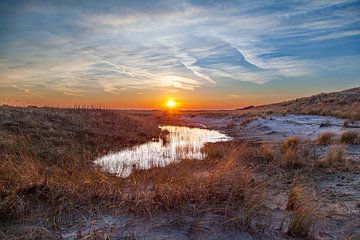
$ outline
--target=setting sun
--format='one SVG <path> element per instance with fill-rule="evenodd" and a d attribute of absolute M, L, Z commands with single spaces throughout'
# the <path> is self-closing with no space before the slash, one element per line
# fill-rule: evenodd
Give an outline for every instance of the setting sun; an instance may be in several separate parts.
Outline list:
<path fill-rule="evenodd" d="M 170 108 L 174 108 L 176 106 L 176 102 L 174 100 L 170 99 L 169 99 L 166 104 L 167 107 Z"/>

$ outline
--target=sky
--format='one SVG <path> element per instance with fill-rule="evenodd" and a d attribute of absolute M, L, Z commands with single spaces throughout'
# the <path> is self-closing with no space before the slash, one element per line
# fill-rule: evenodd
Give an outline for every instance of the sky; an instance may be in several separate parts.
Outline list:
<path fill-rule="evenodd" d="M 327 92 L 360 86 L 360 1 L 345 0 L 291 1 L 178 1 L 161 0 L 157 1 L 30 1 L 13 1 L 0 1 L 0 95 L 3 102 L 58 106 L 99 104 L 115 108 L 160 108 L 169 97 L 175 99 L 181 108 L 198 109 L 226 109 L 277 102 L 322 92 Z"/>

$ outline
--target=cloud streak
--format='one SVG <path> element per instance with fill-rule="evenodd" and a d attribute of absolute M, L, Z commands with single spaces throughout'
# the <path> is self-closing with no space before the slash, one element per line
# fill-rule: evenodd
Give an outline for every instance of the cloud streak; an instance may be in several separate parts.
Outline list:
<path fill-rule="evenodd" d="M 250 84 L 254 87 L 279 81 L 291 83 L 303 78 L 326 77 L 334 58 L 343 56 L 344 61 L 338 64 L 348 64 L 349 59 L 358 60 L 360 52 L 358 46 L 360 31 L 359 27 L 360 17 L 358 3 L 351 1 L 305 1 L 277 3 L 264 2 L 244 3 L 231 3 L 197 4 L 191 1 L 157 1 L 150 7 L 146 3 L 104 2 L 101 6 L 94 3 L 85 4 L 51 3 L 41 6 L 37 1 L 12 6 L 12 11 L 18 15 L 5 14 L 1 17 L 0 60 L 0 87 L 17 86 L 18 89 L 26 89 L 27 93 L 35 93 L 41 88 L 31 89 L 34 84 L 42 84 L 41 92 L 45 89 L 73 96 L 83 97 L 90 93 L 102 92 L 106 94 L 119 95 L 130 90 L 162 89 L 166 90 L 195 91 L 202 89 L 221 88 L 231 84 L 238 86 Z M 358 66 L 349 65 L 347 71 L 358 72 Z M 342 46 L 344 51 L 329 51 L 330 45 L 332 49 Z M 77 88 L 80 92 L 68 91 Z"/>

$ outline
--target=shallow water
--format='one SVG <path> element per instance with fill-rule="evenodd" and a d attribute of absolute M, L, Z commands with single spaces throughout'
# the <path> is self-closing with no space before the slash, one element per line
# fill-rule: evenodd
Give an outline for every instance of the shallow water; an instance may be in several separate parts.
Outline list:
<path fill-rule="evenodd" d="M 159 139 L 124 150 L 106 155 L 95 160 L 95 164 L 101 165 L 104 169 L 121 177 L 125 177 L 129 176 L 134 168 L 139 169 L 148 169 L 157 166 L 165 166 L 171 163 L 180 161 L 182 159 L 203 159 L 205 156 L 201 150 L 206 143 L 211 142 L 219 142 L 232 140 L 230 139 L 232 138 L 218 131 L 205 129 L 174 126 L 161 126 L 162 131 L 167 130 L 169 133 L 165 139 Z"/>

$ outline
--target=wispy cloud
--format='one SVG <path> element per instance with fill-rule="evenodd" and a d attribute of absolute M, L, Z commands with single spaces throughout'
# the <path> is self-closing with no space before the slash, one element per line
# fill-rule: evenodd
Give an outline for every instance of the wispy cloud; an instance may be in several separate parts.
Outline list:
<path fill-rule="evenodd" d="M 355 37 L 358 43 L 360 34 L 359 25 L 360 20 L 359 7 L 354 1 L 341 0 L 337 1 L 305 1 L 272 3 L 268 2 L 255 2 L 251 4 L 236 2 L 204 4 L 196 4 L 190 1 L 153 1 L 151 6 L 146 3 L 129 3 L 125 2 L 81 5 L 66 3 L 50 3 L 43 5 L 35 2 L 14 6 L 13 11 L 19 11 L 17 15 L 5 15 L 0 18 L 2 25 L 0 47 L 0 87 L 15 86 L 28 94 L 47 89 L 69 95 L 83 97 L 89 93 L 100 92 L 113 95 L 122 95 L 125 91 L 161 88 L 170 91 L 195 91 L 201 88 L 223 87 L 227 84 L 251 84 L 255 87 L 260 84 L 270 83 L 278 81 L 294 82 L 301 78 L 315 78 L 320 75 L 326 77 L 333 63 L 331 59 L 342 56 L 343 64 L 348 64 L 347 59 L 358 59 L 359 51 L 354 42 L 341 43 Z M 335 50 L 339 46 L 346 48 L 343 52 L 339 50 L 329 51 L 329 40 Z M 358 71 L 358 66 L 349 64 L 347 71 Z M 41 88 L 33 88 L 34 84 L 42 84 Z"/>
<path fill-rule="evenodd" d="M 85 97 L 87 96 L 75 93 L 67 92 L 63 92 L 64 95 L 66 95 L 78 97 Z"/>
<path fill-rule="evenodd" d="M 322 36 L 316 37 L 309 40 L 313 41 L 319 41 L 330 40 L 342 38 L 347 37 L 357 36 L 360 35 L 360 30 L 351 30 L 353 31 L 348 31 L 332 33 Z"/>
<path fill-rule="evenodd" d="M 200 72 L 203 70 L 199 67 L 195 65 L 192 64 L 196 63 L 196 60 L 194 58 L 193 60 L 188 58 L 186 59 L 188 60 L 181 60 L 180 62 L 195 75 L 200 78 L 204 79 L 211 83 L 215 84 L 216 82 L 213 80 L 208 76 Z"/>

